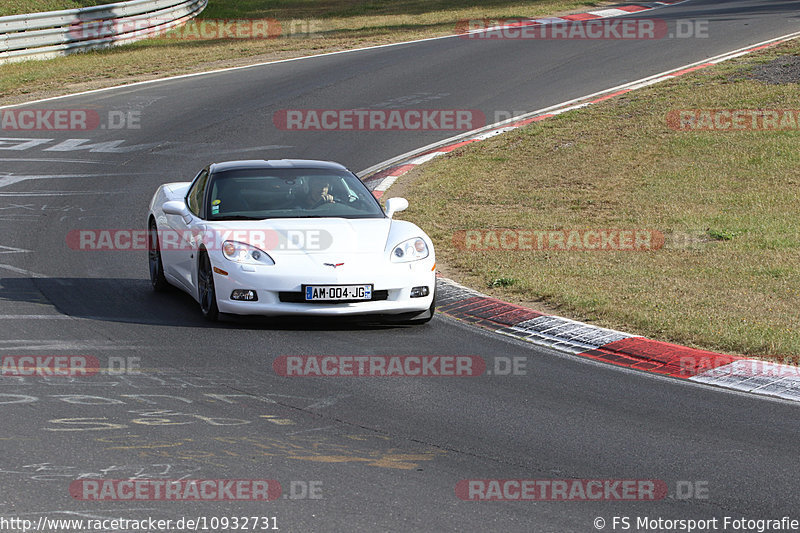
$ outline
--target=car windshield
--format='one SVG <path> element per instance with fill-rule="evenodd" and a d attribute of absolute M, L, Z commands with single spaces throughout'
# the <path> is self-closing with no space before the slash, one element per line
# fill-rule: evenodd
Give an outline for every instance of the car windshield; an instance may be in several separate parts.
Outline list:
<path fill-rule="evenodd" d="M 385 216 L 378 202 L 358 178 L 348 171 L 332 169 L 272 168 L 240 169 L 216 172 L 212 176 L 207 208 L 208 220 L 258 220 L 272 218 L 381 218 Z"/>

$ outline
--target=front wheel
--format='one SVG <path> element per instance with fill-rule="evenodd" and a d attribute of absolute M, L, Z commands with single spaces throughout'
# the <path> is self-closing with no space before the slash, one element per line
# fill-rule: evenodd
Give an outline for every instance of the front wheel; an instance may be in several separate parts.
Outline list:
<path fill-rule="evenodd" d="M 434 291 L 434 296 L 432 300 L 431 304 L 427 312 L 427 315 L 422 318 L 415 319 L 408 322 L 411 324 L 424 324 L 430 321 L 434 317 L 436 304 L 436 300 L 435 289 Z"/>
<path fill-rule="evenodd" d="M 427 323 L 434 317 L 436 304 L 436 296 L 434 291 L 434 295 L 431 304 L 427 310 L 420 313 L 412 314 L 409 315 L 405 314 L 397 316 L 387 316 L 386 321 L 393 324 L 412 325 L 419 325 Z"/>
<path fill-rule="evenodd" d="M 164 275 L 163 264 L 160 252 L 160 247 L 157 226 L 154 220 L 151 220 L 148 226 L 148 257 L 150 278 L 153 289 L 158 292 L 163 292 L 170 286 Z"/>
<path fill-rule="evenodd" d="M 207 253 L 201 253 L 198 275 L 198 286 L 201 312 L 205 318 L 211 321 L 216 321 L 219 315 L 214 284 L 213 272 L 209 258 Z"/>

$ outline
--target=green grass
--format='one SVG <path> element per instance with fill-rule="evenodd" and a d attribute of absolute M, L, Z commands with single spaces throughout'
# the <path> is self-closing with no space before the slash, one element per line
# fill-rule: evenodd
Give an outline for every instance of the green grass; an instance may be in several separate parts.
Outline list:
<path fill-rule="evenodd" d="M 445 274 L 471 286 L 517 302 L 538 302 L 559 314 L 650 337 L 719 351 L 800 361 L 800 131 L 689 132 L 672 130 L 665 119 L 669 111 L 687 109 L 800 109 L 800 84 L 768 85 L 742 75 L 748 68 L 786 54 L 800 55 L 800 45 L 796 41 L 563 115 L 460 149 L 420 166 L 388 192 L 408 197 L 412 206 L 400 216 L 414 221 L 431 234 Z M 570 229 L 648 229 L 663 232 L 666 241 L 662 249 L 646 251 L 463 251 L 453 238 L 460 230 L 506 228 L 541 230 Z"/>

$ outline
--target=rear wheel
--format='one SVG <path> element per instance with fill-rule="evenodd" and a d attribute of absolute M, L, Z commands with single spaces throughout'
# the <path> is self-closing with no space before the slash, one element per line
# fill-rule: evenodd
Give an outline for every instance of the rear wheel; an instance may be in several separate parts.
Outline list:
<path fill-rule="evenodd" d="M 169 284 L 164 275 L 163 264 L 161 257 L 157 226 L 154 220 L 151 220 L 148 226 L 148 257 L 151 285 L 155 291 L 162 292 L 168 289 Z"/>
<path fill-rule="evenodd" d="M 198 286 L 201 312 L 205 318 L 212 321 L 216 321 L 219 315 L 214 284 L 213 272 L 208 254 L 202 251 L 199 263 L 198 278 Z"/>

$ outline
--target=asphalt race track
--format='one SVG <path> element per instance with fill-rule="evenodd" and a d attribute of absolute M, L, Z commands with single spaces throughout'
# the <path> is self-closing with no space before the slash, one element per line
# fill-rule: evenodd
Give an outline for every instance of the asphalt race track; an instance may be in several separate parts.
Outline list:
<path fill-rule="evenodd" d="M 796 405 L 635 373 L 576 359 L 488 333 L 442 316 L 421 327 L 394 327 L 348 321 L 238 319 L 210 326 L 192 299 L 177 291 L 158 295 L 149 288 L 146 251 L 80 251 L 66 246 L 69 231 L 83 229 L 144 229 L 148 200 L 160 182 L 187 181 L 209 161 L 254 158 L 335 159 L 355 171 L 452 135 L 453 131 L 405 132 L 286 131 L 275 128 L 272 115 L 285 109 L 466 109 L 482 111 L 488 119 L 541 108 L 796 31 L 800 25 L 800 1 L 693 1 L 647 13 L 675 25 L 677 20 L 708 20 L 709 38 L 588 41 L 538 41 L 447 38 L 164 81 L 30 105 L 31 109 L 95 109 L 104 121 L 109 111 L 134 114 L 140 127 L 86 131 L 1 132 L 0 151 L 0 355 L 86 355 L 121 372 L 79 378 L 1 377 L 0 518 L 172 518 L 272 516 L 281 531 L 450 531 L 591 532 L 603 517 L 606 531 L 624 529 L 613 517 L 629 517 L 634 532 L 637 517 L 693 520 L 721 518 L 800 519 L 796 479 L 800 422 Z M 280 355 L 470 355 L 484 357 L 490 370 L 516 357 L 525 361 L 525 375 L 486 375 L 468 378 L 289 378 L 276 375 L 271 364 Z M 280 482 L 284 495 L 272 502 L 82 501 L 69 493 L 76 479 L 266 479 Z M 455 495 L 457 482 L 471 479 L 577 479 L 658 480 L 669 492 L 657 501 L 464 502 Z"/>

